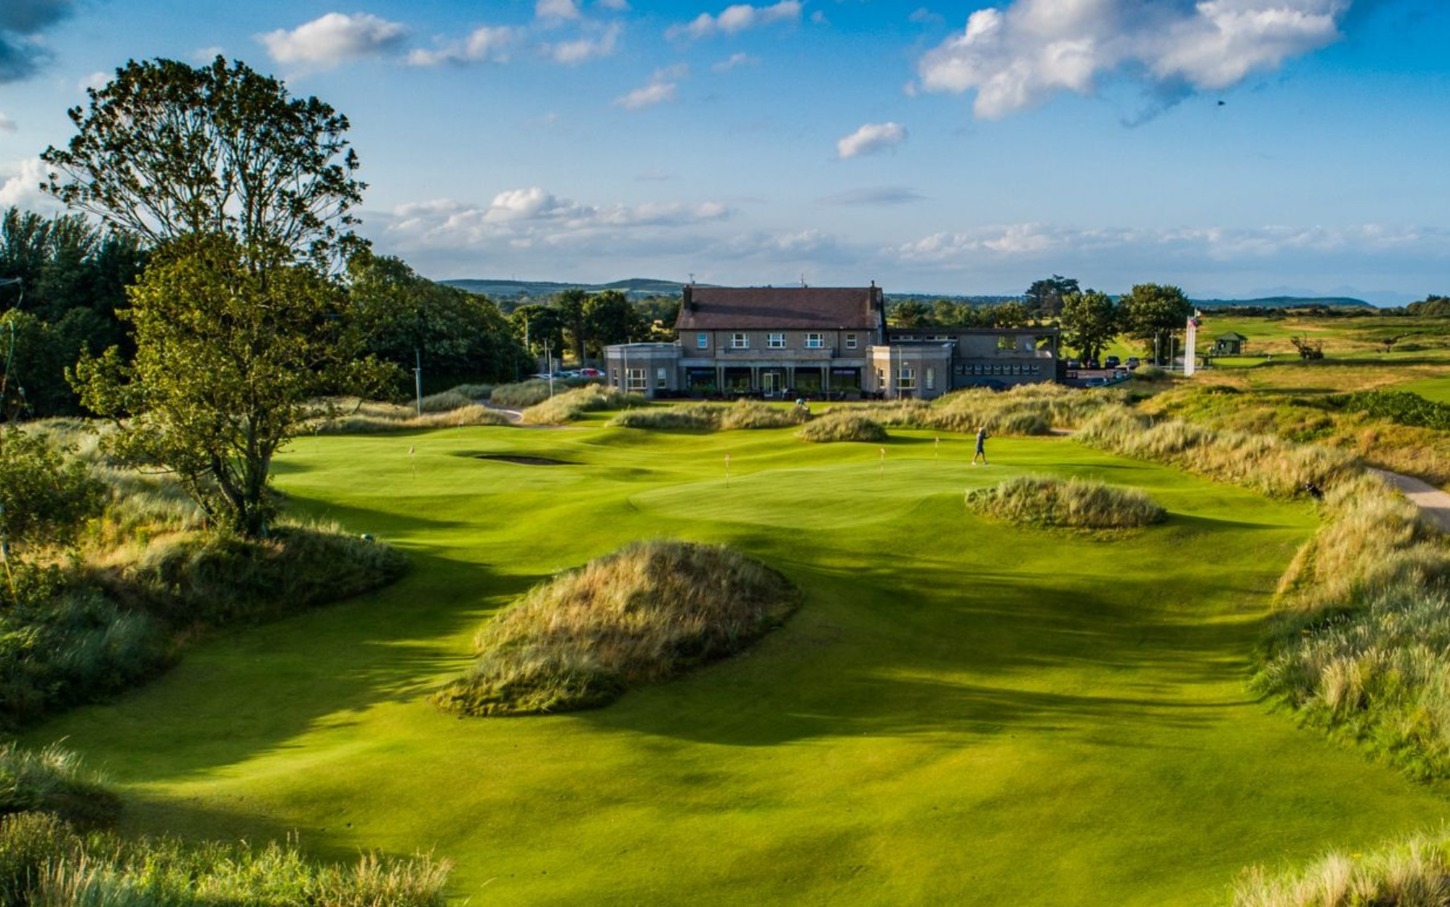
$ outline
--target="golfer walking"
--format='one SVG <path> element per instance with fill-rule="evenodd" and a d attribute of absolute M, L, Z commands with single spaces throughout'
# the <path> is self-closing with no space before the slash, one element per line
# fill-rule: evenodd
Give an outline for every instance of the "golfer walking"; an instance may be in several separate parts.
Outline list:
<path fill-rule="evenodd" d="M 983 465 L 987 465 L 987 457 L 985 451 L 985 441 L 988 436 L 987 427 L 981 426 L 976 435 L 976 444 L 974 456 L 972 461 L 974 465 L 980 457 Z"/>

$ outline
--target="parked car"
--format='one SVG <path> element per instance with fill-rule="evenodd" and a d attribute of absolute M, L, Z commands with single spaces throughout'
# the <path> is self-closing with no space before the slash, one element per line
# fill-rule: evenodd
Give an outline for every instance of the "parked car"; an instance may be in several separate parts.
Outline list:
<path fill-rule="evenodd" d="M 1137 369 L 1141 364 L 1141 358 L 1134 356 L 1130 356 L 1126 361 L 1126 367 L 1130 370 Z"/>
<path fill-rule="evenodd" d="M 1108 369 L 1115 369 L 1119 367 L 1121 361 L 1119 357 L 1115 355 L 1109 355 L 1104 360 L 1104 367 Z"/>
<path fill-rule="evenodd" d="M 604 377 L 604 372 L 599 369 L 591 367 L 585 367 L 577 371 L 577 376 L 581 378 L 592 379 Z"/>

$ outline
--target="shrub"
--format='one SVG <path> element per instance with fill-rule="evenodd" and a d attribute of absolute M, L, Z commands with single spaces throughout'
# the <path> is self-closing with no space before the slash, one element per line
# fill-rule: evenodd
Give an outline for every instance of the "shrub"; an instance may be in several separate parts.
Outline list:
<path fill-rule="evenodd" d="M 523 382 L 496 386 L 490 394 L 490 401 L 497 405 L 511 407 L 530 407 L 550 398 L 550 382 L 540 379 L 531 379 Z"/>
<path fill-rule="evenodd" d="M 809 412 L 803 407 L 784 408 L 771 406 L 759 401 L 741 399 L 736 401 L 723 411 L 720 427 L 723 430 L 745 430 L 782 428 L 800 424 L 809 419 Z"/>
<path fill-rule="evenodd" d="M 1134 528 L 1162 522 L 1168 514 L 1141 490 L 1109 486 L 1099 482 L 1075 478 L 1064 480 L 1054 478 L 1024 476 L 1007 480 L 992 488 L 972 490 L 965 496 L 968 508 L 994 519 L 1009 522 L 1028 522 L 1036 525 L 1088 529 L 1111 529 Z"/>
<path fill-rule="evenodd" d="M 796 590 L 777 572 L 723 547 L 659 541 L 635 544 L 536 587 L 481 629 L 475 641 L 478 659 L 466 677 L 449 685 L 433 697 L 440 707 L 472 715 L 514 715 L 575 710 L 606 705 L 631 687 L 670 677 L 702 664 L 732 655 L 782 622 L 799 602 Z"/>
<path fill-rule="evenodd" d="M 889 440 L 888 432 L 882 424 L 857 411 L 849 410 L 835 410 L 805 424 L 797 434 L 803 440 L 819 443 L 851 441 L 880 443 Z"/>

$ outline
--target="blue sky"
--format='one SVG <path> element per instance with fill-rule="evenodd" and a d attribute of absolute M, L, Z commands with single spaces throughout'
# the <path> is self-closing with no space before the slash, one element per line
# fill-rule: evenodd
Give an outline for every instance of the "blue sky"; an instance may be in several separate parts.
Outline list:
<path fill-rule="evenodd" d="M 203 63 L 219 52 L 285 79 L 293 94 L 318 96 L 348 116 L 367 183 L 362 228 L 380 252 L 400 256 L 430 278 L 497 277 L 600 282 L 638 276 L 732 284 L 881 285 L 893 293 L 1018 294 L 1033 280 L 1059 273 L 1112 293 L 1146 281 L 1178 284 L 1195 297 L 1348 293 L 1391 305 L 1450 290 L 1450 3 L 1433 0 L 1003 0 L 993 4 L 801 0 L 743 5 L 626 0 L 370 1 L 4 0 L 0 8 L 0 204 L 41 209 L 38 153 L 73 134 L 64 112 L 127 60 L 162 56 Z"/>

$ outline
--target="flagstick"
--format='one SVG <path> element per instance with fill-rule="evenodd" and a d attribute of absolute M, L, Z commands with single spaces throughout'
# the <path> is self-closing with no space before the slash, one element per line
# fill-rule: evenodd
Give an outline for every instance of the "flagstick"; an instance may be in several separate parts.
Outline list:
<path fill-rule="evenodd" d="M 726 453 L 724 457 L 725 471 L 725 484 L 728 490 L 730 484 L 730 463 L 731 457 L 729 453 Z"/>
<path fill-rule="evenodd" d="M 879 448 L 880 454 L 880 474 L 884 476 L 884 463 L 886 455 L 885 447 Z"/>

